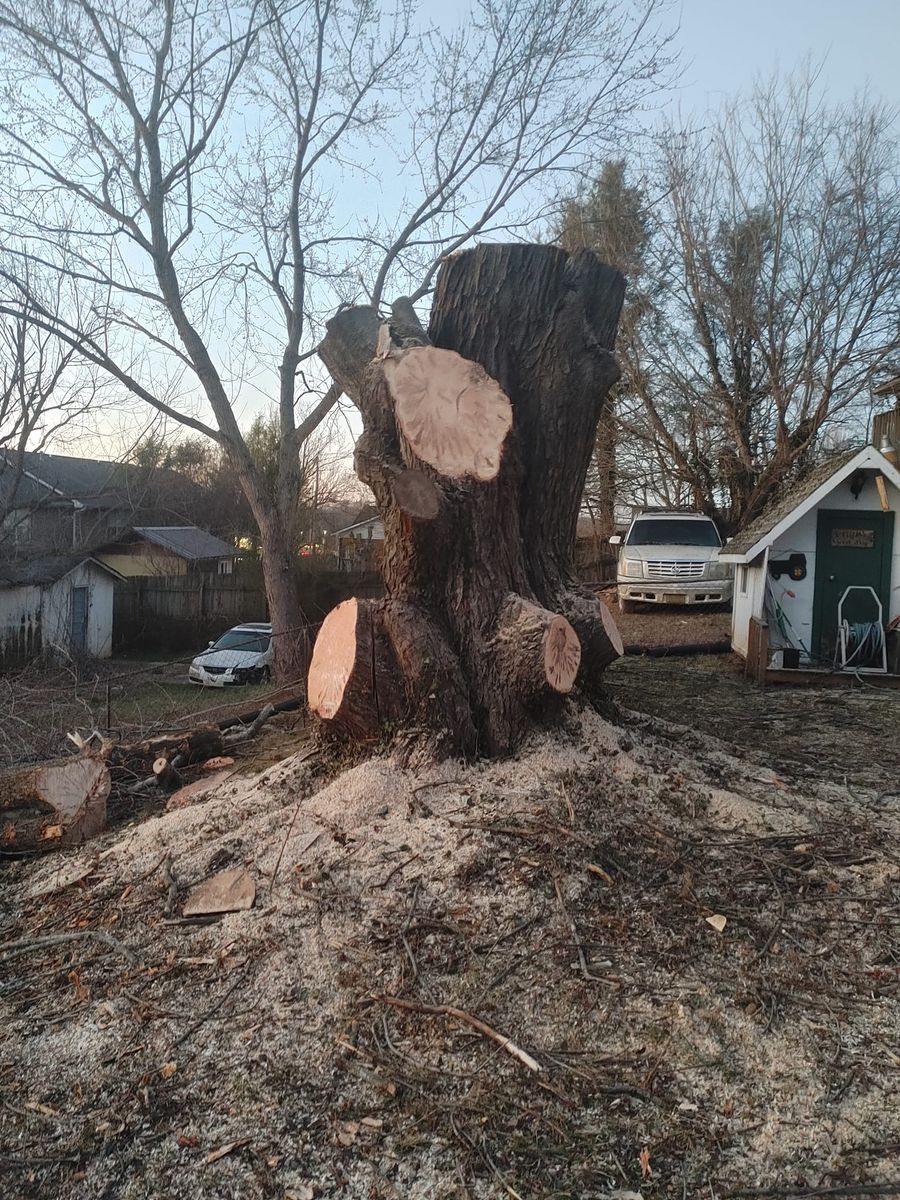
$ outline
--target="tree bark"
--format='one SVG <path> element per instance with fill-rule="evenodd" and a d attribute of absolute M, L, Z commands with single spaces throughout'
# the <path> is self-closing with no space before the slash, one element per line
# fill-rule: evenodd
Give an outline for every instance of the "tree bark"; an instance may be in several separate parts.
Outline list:
<path fill-rule="evenodd" d="M 296 569 L 296 559 L 291 550 L 290 541 L 285 525 L 277 510 L 273 509 L 255 516 L 260 530 L 261 565 L 273 636 L 273 675 L 278 684 L 284 686 L 303 681 L 309 664 L 310 639 L 301 605 Z"/>
<path fill-rule="evenodd" d="M 555 716 L 573 685 L 596 697 L 604 668 L 621 652 L 621 642 L 605 607 L 577 581 L 573 561 L 576 521 L 604 398 L 619 372 L 611 352 L 624 291 L 624 279 L 590 252 L 571 254 L 550 246 L 483 246 L 445 261 L 438 277 L 428 334 L 422 330 L 408 301 L 397 301 L 387 328 L 372 308 L 347 309 L 331 320 L 319 355 L 363 415 L 363 432 L 356 447 L 356 473 L 373 489 L 385 527 L 383 567 L 387 600 L 366 609 L 375 644 L 385 647 L 375 671 L 358 656 L 342 656 L 324 626 L 316 647 L 317 679 L 337 681 L 337 704 L 312 708 L 349 734 L 377 723 L 388 676 L 399 683 L 406 721 L 431 730 L 433 750 L 496 754 L 510 752 L 532 720 Z M 342 720 L 345 703 L 354 711 L 352 722 Z"/>
<path fill-rule="evenodd" d="M 86 755 L 0 771 L 0 846 L 8 852 L 47 850 L 74 845 L 101 832 L 106 823 L 106 803 L 110 789 L 110 777 L 105 763 L 98 758 Z"/>

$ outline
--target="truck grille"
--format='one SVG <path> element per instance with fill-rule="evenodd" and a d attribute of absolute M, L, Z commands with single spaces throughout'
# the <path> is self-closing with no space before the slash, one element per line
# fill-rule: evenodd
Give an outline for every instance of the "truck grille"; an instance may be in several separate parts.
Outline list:
<path fill-rule="evenodd" d="M 703 578 L 705 561 L 679 560 L 647 560 L 646 565 L 647 577 L 658 579 L 679 579 L 698 580 Z"/>

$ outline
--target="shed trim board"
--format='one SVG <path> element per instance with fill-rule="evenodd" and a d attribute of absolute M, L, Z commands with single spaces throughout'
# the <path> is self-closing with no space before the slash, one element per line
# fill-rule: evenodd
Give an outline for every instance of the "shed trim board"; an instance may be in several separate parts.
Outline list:
<path fill-rule="evenodd" d="M 753 562 L 763 550 L 769 547 L 807 513 L 813 509 L 838 486 L 856 471 L 865 468 L 878 469 L 900 492 L 900 471 L 882 454 L 874 447 L 868 445 L 843 464 L 818 487 L 767 532 L 761 534 L 755 543 L 745 551 L 730 552 L 727 544 L 719 551 L 718 560 L 738 564 L 747 564 Z"/>

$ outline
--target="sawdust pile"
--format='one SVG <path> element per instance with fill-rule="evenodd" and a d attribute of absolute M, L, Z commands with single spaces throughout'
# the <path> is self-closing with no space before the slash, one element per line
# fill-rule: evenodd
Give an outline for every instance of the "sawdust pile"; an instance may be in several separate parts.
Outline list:
<path fill-rule="evenodd" d="M 693 734 L 683 754 L 656 739 L 640 718 L 618 729 L 587 713 L 564 735 L 535 739 L 515 761 L 466 767 L 452 762 L 418 775 L 376 758 L 328 780 L 316 755 L 299 754 L 251 779 L 229 779 L 195 805 L 105 835 L 77 854 L 7 867 L 0 879 L 4 915 L 0 954 L 0 1196 L 68 1199 L 430 1198 L 772 1195 L 900 1178 L 897 926 L 900 922 L 900 824 L 896 807 L 833 785 L 797 793 L 781 779 Z M 245 867 L 257 884 L 254 908 L 209 921 L 179 919 L 187 889 L 222 869 Z M 82 934 L 69 942 L 27 944 L 62 931 Z"/>

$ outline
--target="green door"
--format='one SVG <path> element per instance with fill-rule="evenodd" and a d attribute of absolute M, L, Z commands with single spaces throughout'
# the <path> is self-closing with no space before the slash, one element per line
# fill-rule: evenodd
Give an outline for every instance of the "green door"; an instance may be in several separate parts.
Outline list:
<path fill-rule="evenodd" d="M 884 619 L 888 618 L 894 513 L 868 511 L 820 510 L 818 516 L 813 625 L 813 650 L 830 664 L 834 657 L 837 638 L 837 615 L 838 603 L 846 588 L 852 586 L 872 586 L 881 601 Z M 852 592 L 843 606 L 843 617 L 852 623 L 873 621 L 878 613 L 871 594 Z"/>

